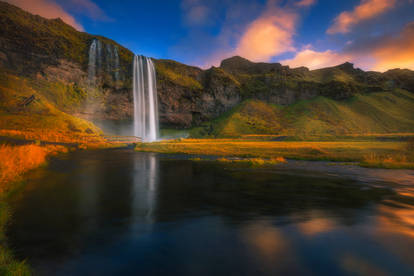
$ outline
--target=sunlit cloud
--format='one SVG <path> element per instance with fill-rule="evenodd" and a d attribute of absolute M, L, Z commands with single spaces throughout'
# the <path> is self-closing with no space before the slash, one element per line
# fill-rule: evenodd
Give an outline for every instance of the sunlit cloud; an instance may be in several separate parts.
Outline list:
<path fill-rule="evenodd" d="M 295 50 L 293 43 L 293 37 L 298 19 L 298 15 L 296 13 L 274 6 L 268 9 L 264 14 L 250 24 L 241 38 L 234 53 L 236 55 L 242 56 L 253 61 L 268 61 L 271 57 L 279 55 L 279 54 Z"/>
<path fill-rule="evenodd" d="M 370 19 L 382 14 L 395 6 L 397 0 L 361 0 L 361 3 L 357 6 L 351 11 L 347 11 L 343 12 L 338 16 L 334 20 L 334 24 L 327 30 L 327 34 L 346 33 L 350 32 L 352 27 L 363 21 Z"/>
<path fill-rule="evenodd" d="M 403 68 L 414 69 L 414 22 L 412 22 L 406 26 L 401 33 L 396 36 L 384 39 L 382 43 L 375 44 L 373 45 L 372 54 L 376 61 L 376 63 L 373 68 L 374 70 L 383 71 L 393 68 Z"/>
<path fill-rule="evenodd" d="M 33 0 L 29 1 L 23 0 L 4 0 L 9 3 L 17 6 L 29 12 L 49 19 L 60 18 L 66 23 L 72 26 L 78 30 L 83 31 L 82 25 L 76 21 L 74 17 L 66 12 L 63 8 L 53 1 L 43 0 Z"/>
<path fill-rule="evenodd" d="M 332 50 L 320 51 L 314 50 L 309 46 L 301 51 L 297 52 L 294 58 L 281 61 L 281 63 L 294 67 L 304 66 L 313 69 L 334 66 L 348 61 L 353 63 L 357 66 L 366 70 L 371 70 L 384 72 L 390 69 L 398 68 L 405 69 L 414 69 L 414 22 L 411 22 L 395 35 L 381 36 L 375 39 L 371 39 L 367 41 L 353 41 L 347 44 L 343 50 L 337 51 Z"/>
<path fill-rule="evenodd" d="M 67 11 L 85 15 L 93 20 L 108 21 L 112 20 L 99 6 L 90 0 L 68 0 L 64 1 L 56 0 L 5 0 L 5 1 L 9 3 L 17 6 L 31 13 L 50 19 L 60 18 L 66 23 L 70 25 L 76 29 L 80 31 L 84 30 L 83 26 Z"/>
<path fill-rule="evenodd" d="M 286 60 L 281 61 L 282 64 L 287 65 L 293 68 L 304 66 L 310 69 L 317 69 L 327 67 L 335 66 L 344 62 L 352 60 L 352 56 L 347 54 L 343 54 L 330 50 L 320 52 L 310 49 L 304 49 L 296 54 L 294 58 Z"/>
<path fill-rule="evenodd" d="M 300 1 L 295 3 L 296 6 L 301 7 L 307 7 L 312 5 L 316 3 L 317 0 L 302 0 Z"/>

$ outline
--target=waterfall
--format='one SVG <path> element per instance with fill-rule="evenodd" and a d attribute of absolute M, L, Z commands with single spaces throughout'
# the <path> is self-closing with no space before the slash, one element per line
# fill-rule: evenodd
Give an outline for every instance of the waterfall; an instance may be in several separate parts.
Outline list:
<path fill-rule="evenodd" d="M 96 64 L 97 46 L 97 41 L 95 38 L 91 44 L 89 51 L 89 55 L 88 74 L 89 85 L 94 85 L 96 76 Z"/>
<path fill-rule="evenodd" d="M 114 73 L 116 86 L 118 89 L 118 83 L 120 78 L 120 74 L 119 70 L 120 70 L 119 62 L 119 58 L 118 47 L 116 46 L 114 46 L 114 61 L 115 71 Z"/>
<path fill-rule="evenodd" d="M 96 61 L 97 67 L 97 72 L 100 73 L 102 69 L 102 42 L 99 40 L 97 40 L 97 57 Z"/>
<path fill-rule="evenodd" d="M 107 53 L 105 57 L 106 63 L 107 68 L 106 69 L 107 73 L 110 74 L 112 73 L 114 69 L 113 68 L 113 50 L 113 45 L 107 43 L 106 48 Z"/>
<path fill-rule="evenodd" d="M 104 43 L 97 39 L 93 39 L 89 51 L 88 75 L 89 85 L 92 86 L 96 86 L 96 81 L 98 76 L 102 76 L 102 73 L 105 73 L 109 75 L 114 83 L 115 88 L 119 90 L 120 70 L 120 62 L 118 48 L 116 45 L 108 44 Z"/>
<path fill-rule="evenodd" d="M 154 64 L 150 58 L 136 55 L 134 58 L 133 67 L 133 89 L 134 111 L 134 132 L 135 136 L 141 137 L 144 141 L 149 142 L 156 141 L 158 134 L 158 107 L 157 100 L 156 77 Z"/>

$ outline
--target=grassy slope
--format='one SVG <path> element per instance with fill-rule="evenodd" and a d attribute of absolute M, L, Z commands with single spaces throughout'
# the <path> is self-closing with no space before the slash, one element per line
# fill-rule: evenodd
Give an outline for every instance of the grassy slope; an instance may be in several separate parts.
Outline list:
<path fill-rule="evenodd" d="M 387 133 L 403 133 L 414 132 L 414 94 L 403 90 L 397 89 L 391 92 L 385 92 L 357 95 L 347 100 L 338 101 L 322 97 L 300 102 L 286 107 L 272 105 L 255 100 L 248 100 L 228 113 L 214 121 L 192 131 L 193 136 L 232 137 L 237 137 L 248 134 L 272 134 L 292 136 L 299 138 L 308 138 L 312 136 L 333 136 L 354 134 Z"/>
<path fill-rule="evenodd" d="M 36 90 L 31 84 L 31 80 L 6 74 L 0 74 L 0 117 L 1 115 L 0 126 L 1 134 L 7 133 L 7 131 L 15 130 L 21 132 L 32 132 L 41 134 L 54 133 L 59 133 L 63 136 L 88 136 L 100 134 L 101 130 L 91 123 L 85 120 L 73 116 L 63 112 L 56 108 L 55 104 L 48 99 L 47 90 Z M 35 95 L 36 100 L 26 107 L 20 107 L 19 105 L 23 100 L 31 95 Z"/>

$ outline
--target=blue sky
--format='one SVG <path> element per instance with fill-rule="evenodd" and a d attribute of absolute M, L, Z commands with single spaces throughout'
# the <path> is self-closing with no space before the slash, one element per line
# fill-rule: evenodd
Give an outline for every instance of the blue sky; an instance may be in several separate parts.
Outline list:
<path fill-rule="evenodd" d="M 106 36 L 118 42 L 136 53 L 158 58 L 172 59 L 188 64 L 204 67 L 218 64 L 224 58 L 235 55 L 240 55 L 254 61 L 281 62 L 293 67 L 304 66 L 315 68 L 335 65 L 349 60 L 361 68 L 383 71 L 391 67 L 414 68 L 414 40 L 414 0 L 408 0 L 249 0 L 162 0 L 140 1 L 125 0 L 121 1 L 100 0 L 6 0 L 25 9 L 49 18 L 60 17 L 70 24 L 89 33 Z"/>

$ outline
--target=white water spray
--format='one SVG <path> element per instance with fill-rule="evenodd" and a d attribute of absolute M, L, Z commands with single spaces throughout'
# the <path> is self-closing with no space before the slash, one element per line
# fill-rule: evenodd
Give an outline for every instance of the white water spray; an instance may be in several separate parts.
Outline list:
<path fill-rule="evenodd" d="M 156 77 L 154 64 L 151 59 L 143 56 L 136 56 L 134 57 L 133 68 L 133 88 L 134 110 L 134 135 L 141 138 L 146 142 L 156 141 L 158 134 L 158 107 L 157 98 Z"/>

